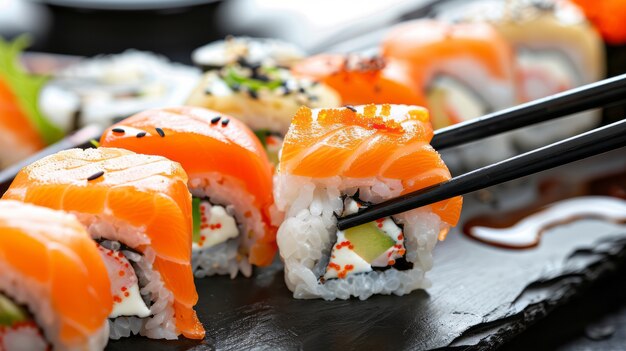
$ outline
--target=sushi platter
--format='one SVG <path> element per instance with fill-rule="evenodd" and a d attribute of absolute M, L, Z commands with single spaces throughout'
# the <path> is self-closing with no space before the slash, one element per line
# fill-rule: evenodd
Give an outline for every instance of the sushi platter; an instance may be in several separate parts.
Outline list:
<path fill-rule="evenodd" d="M 579 301 L 626 270 L 626 65 L 626 31 L 614 22 L 616 12 L 626 14 L 624 2 L 608 0 L 601 6 L 584 0 L 420 1 L 419 19 L 405 14 L 398 23 L 313 53 L 280 39 L 230 35 L 189 51 L 188 64 L 174 62 L 162 55 L 130 48 L 122 53 L 86 57 L 27 52 L 29 38 L 0 39 L 0 350 L 174 350 L 411 349 L 491 349 L 522 346 L 525 335 L 537 335 L 536 325 Z M 369 44 L 356 50 L 349 42 Z"/>

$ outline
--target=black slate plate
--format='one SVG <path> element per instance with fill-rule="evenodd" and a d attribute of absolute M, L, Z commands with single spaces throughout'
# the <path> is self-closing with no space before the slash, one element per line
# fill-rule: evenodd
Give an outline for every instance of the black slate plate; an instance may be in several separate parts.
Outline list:
<path fill-rule="evenodd" d="M 110 342 L 108 350 L 148 349 L 152 350 L 259 349 L 433 349 L 449 347 L 494 348 L 503 344 L 560 305 L 582 292 L 608 272 L 623 264 L 626 253 L 626 226 L 595 220 L 582 220 L 548 230 L 537 248 L 519 251 L 496 248 L 479 243 L 455 231 L 436 247 L 434 269 L 427 275 L 433 282 L 432 288 L 405 296 L 375 296 L 366 301 L 352 300 L 345 301 L 295 300 L 283 283 L 281 263 L 257 271 L 251 279 L 219 277 L 196 280 L 200 301 L 197 307 L 198 314 L 207 329 L 207 338 L 201 343 L 189 340 L 159 341 L 135 337 Z M 500 211 L 529 201 L 534 197 L 536 185 L 541 179 L 562 177 L 583 179 L 595 173 L 603 174 L 612 169 L 626 170 L 624 150 L 617 151 L 497 188 L 495 193 L 499 204 L 497 209 L 477 201 L 473 195 L 467 196 L 463 217 L 467 218 L 478 213 Z"/>

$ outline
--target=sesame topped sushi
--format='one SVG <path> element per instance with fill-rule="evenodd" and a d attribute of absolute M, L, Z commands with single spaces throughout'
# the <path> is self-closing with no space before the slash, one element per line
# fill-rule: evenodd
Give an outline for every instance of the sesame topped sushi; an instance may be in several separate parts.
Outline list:
<path fill-rule="evenodd" d="M 429 144 L 433 134 L 427 111 L 421 107 L 401 105 L 366 105 L 357 107 L 312 110 L 304 107 L 299 110 L 286 137 L 276 178 L 275 195 L 277 208 L 285 212 L 285 219 L 279 229 L 277 238 L 280 254 L 285 264 L 285 280 L 296 298 L 346 299 L 353 296 L 365 299 L 374 294 L 406 294 L 416 289 L 429 287 L 425 274 L 432 266 L 432 250 L 438 238 L 443 240 L 451 227 L 458 222 L 463 198 L 457 197 L 340 232 L 336 227 L 336 217 L 353 213 L 373 204 L 450 179 L 451 175 L 439 155 Z"/>
<path fill-rule="evenodd" d="M 189 176 L 188 186 L 193 196 L 194 235 L 192 267 L 197 278 L 217 274 L 228 274 L 234 278 L 240 270 L 246 277 L 251 275 L 252 265 L 265 266 L 271 264 L 277 250 L 275 239 L 276 228 L 270 224 L 270 207 L 273 203 L 272 188 L 272 168 L 262 146 L 250 129 L 237 119 L 201 108 L 179 107 L 145 111 L 124 120 L 105 131 L 100 141 L 102 146 L 123 148 L 141 153 L 164 156 L 180 163 Z"/>
<path fill-rule="evenodd" d="M 76 215 L 95 241 L 109 273 L 114 304 L 109 318 L 111 337 L 115 339 L 133 334 L 139 334 L 154 338 L 175 339 L 181 334 L 189 338 L 200 339 L 204 338 L 204 330 L 193 308 L 198 299 L 191 269 L 191 241 L 192 233 L 191 196 L 187 189 L 187 176 L 180 165 L 163 157 L 136 154 L 126 150 L 109 148 L 83 150 L 77 149 L 66 150 L 39 160 L 21 170 L 3 197 L 69 212 Z"/>
<path fill-rule="evenodd" d="M 108 340 L 109 330 L 107 319 L 113 304 L 108 275 L 95 244 L 75 217 L 69 214 L 14 201 L 0 200 L 0 350 L 12 351 L 17 350 L 103 350 Z"/>
<path fill-rule="evenodd" d="M 187 105 L 206 108 L 236 117 L 255 131 L 266 148 L 271 161 L 276 163 L 283 136 L 288 130 L 292 117 L 300 106 L 319 107 L 332 107 L 340 105 L 340 98 L 334 90 L 322 83 L 306 78 L 296 77 L 292 75 L 289 69 L 277 66 L 252 64 L 243 61 L 225 66 L 218 70 L 206 72 L 202 80 L 186 102 Z"/>

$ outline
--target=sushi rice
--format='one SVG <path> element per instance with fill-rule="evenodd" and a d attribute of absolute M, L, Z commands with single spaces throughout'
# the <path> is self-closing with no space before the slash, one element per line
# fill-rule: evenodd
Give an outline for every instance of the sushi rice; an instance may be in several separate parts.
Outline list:
<path fill-rule="evenodd" d="M 395 217 L 404 226 L 407 261 L 414 263 L 413 269 L 402 271 L 391 269 L 351 275 L 344 279 L 327 280 L 323 285 L 318 282 L 318 277 L 322 276 L 328 262 L 327 258 L 336 240 L 336 213 L 341 213 L 343 208 L 341 194 L 352 196 L 358 191 L 361 199 L 374 203 L 398 196 L 404 188 L 398 180 L 361 179 L 341 180 L 338 176 L 312 182 L 311 178 L 289 175 L 277 175 L 276 196 L 278 208 L 285 210 L 287 218 L 278 231 L 278 242 L 281 254 L 285 262 L 285 279 L 289 288 L 294 292 L 294 297 L 302 299 L 322 297 L 327 300 L 344 299 L 354 296 L 364 300 L 375 294 L 386 294 L 405 295 L 414 290 L 429 288 L 431 284 L 424 274 L 432 268 L 432 252 L 440 232 L 445 226 L 437 215 L 418 209 Z"/>

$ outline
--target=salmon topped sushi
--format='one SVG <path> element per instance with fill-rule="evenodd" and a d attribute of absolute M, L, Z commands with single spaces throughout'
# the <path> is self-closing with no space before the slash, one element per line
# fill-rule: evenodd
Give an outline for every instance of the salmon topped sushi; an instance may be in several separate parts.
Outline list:
<path fill-rule="evenodd" d="M 109 148 L 83 150 L 77 149 L 66 150 L 39 160 L 21 170 L 3 197 L 69 212 L 76 216 L 96 242 L 109 272 L 114 303 L 110 317 L 111 337 L 116 338 L 137 334 L 155 338 L 175 339 L 181 334 L 189 338 L 203 339 L 204 331 L 193 308 L 198 299 L 191 269 L 191 240 L 192 235 L 191 196 L 187 189 L 187 175 L 179 164 L 162 157 L 136 154 L 126 150 Z"/>
<path fill-rule="evenodd" d="M 470 119 L 514 105 L 516 101 L 514 59 L 512 49 L 503 37 L 489 25 L 481 23 L 472 23 L 450 24 L 442 21 L 428 20 L 417 20 L 401 24 L 392 29 L 383 42 L 381 48 L 383 57 L 404 61 L 409 64 L 412 78 L 419 89 L 426 98 L 428 107 L 431 112 L 435 128 L 439 128 Z"/>
<path fill-rule="evenodd" d="M 580 11 L 572 4 L 566 1 L 538 1 L 512 0 L 502 1 L 482 0 L 473 2 L 441 14 L 442 18 L 465 23 L 485 22 L 489 24 L 510 43 L 514 51 L 517 73 L 516 78 L 520 102 L 526 102 L 542 98 L 600 80 L 605 77 L 605 57 L 602 39 Z M 514 133 L 515 144 L 524 149 L 533 149 L 581 133 L 598 125 L 601 118 L 601 111 L 586 111 L 566 118 L 522 129 Z"/>
<path fill-rule="evenodd" d="M 416 88 L 414 82 L 411 80 L 407 64 L 399 61 L 378 56 L 371 57 L 357 54 L 319 54 L 305 59 L 295 64 L 292 68 L 293 75 L 308 77 L 323 82 L 338 92 L 344 105 L 358 105 L 370 103 L 410 104 L 421 105 L 425 103 L 425 99 Z"/>
<path fill-rule="evenodd" d="M 398 25 L 390 31 L 381 46 L 382 57 L 406 62 L 410 68 L 410 74 L 418 89 L 425 98 L 434 128 L 438 129 L 476 118 L 517 104 L 516 74 L 513 50 L 507 41 L 490 25 L 483 23 L 450 23 L 434 20 L 415 20 Z M 445 153 L 447 160 L 456 168 L 473 168 L 499 161 L 516 154 L 508 135 L 503 134 L 464 146 Z"/>
<path fill-rule="evenodd" d="M 0 350 L 103 350 L 107 343 L 109 332 L 107 317 L 111 311 L 113 302 L 106 268 L 94 243 L 76 218 L 69 214 L 15 201 L 0 200 Z"/>
<path fill-rule="evenodd" d="M 273 169 L 261 144 L 250 129 L 237 119 L 217 112 L 195 107 L 178 107 L 144 111 L 118 123 L 105 131 L 100 141 L 102 146 L 122 148 L 145 154 L 164 156 L 180 163 L 189 176 L 188 186 L 193 196 L 194 231 L 193 248 L 193 268 L 196 276 L 201 277 L 216 274 L 228 274 L 234 278 L 240 270 L 246 277 L 251 275 L 252 265 L 265 266 L 271 264 L 277 250 L 275 239 L 276 228 L 271 225 L 269 208 L 273 204 L 272 187 Z"/>
<path fill-rule="evenodd" d="M 291 127 L 286 137 L 276 178 L 275 193 L 277 208 L 285 212 L 285 219 L 279 229 L 277 239 L 281 256 L 285 264 L 285 280 L 296 298 L 346 299 L 353 295 L 364 300 L 373 294 L 406 294 L 416 289 L 429 287 L 424 273 L 432 267 L 431 252 L 438 238 L 443 240 L 451 227 L 458 223 L 463 198 L 457 197 L 404 213 L 343 231 L 337 231 L 335 217 L 354 213 L 372 204 L 451 179 L 450 173 L 438 154 L 429 144 L 433 134 L 427 110 L 415 105 L 373 105 L 328 109 L 315 109 L 301 108 L 295 116 Z"/>

